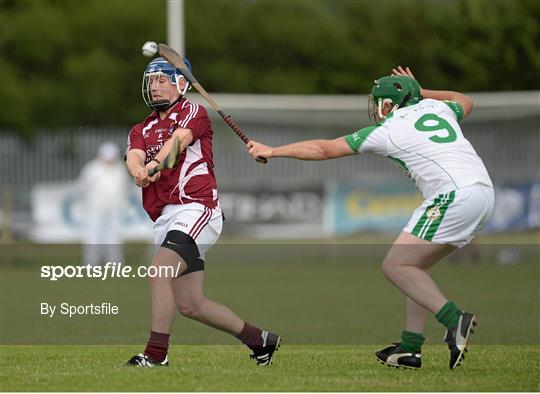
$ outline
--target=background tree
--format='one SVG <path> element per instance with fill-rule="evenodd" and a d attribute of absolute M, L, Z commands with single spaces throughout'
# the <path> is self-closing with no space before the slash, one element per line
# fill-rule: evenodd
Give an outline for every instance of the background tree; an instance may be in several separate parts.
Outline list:
<path fill-rule="evenodd" d="M 187 0 L 186 5 L 187 55 L 193 63 L 195 73 L 209 91 L 237 93 L 322 94 L 349 94 L 368 93 L 374 78 L 388 72 L 396 64 L 410 65 L 425 86 L 472 91 L 528 90 L 540 88 L 540 50 L 540 2 L 530 0 L 498 1 L 315 1 L 277 1 L 261 0 L 223 1 Z M 146 40 L 166 41 L 165 1 L 118 1 L 0 0 L 0 95 L 3 104 L 0 110 L 0 131 L 15 131 L 28 136 L 40 129 L 95 126 L 129 126 L 148 112 L 140 97 L 140 78 L 148 60 L 140 56 L 140 47 Z"/>

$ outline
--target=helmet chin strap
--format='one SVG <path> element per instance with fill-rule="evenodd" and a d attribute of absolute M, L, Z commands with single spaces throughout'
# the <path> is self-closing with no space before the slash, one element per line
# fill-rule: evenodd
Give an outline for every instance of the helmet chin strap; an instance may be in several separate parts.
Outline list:
<path fill-rule="evenodd" d="M 183 96 L 181 94 L 179 97 L 169 104 L 168 108 L 167 109 L 171 108 L 173 106 L 180 101 Z"/>
<path fill-rule="evenodd" d="M 172 102 L 168 100 L 157 100 L 150 103 L 149 106 L 152 109 L 158 112 L 164 112 L 166 111 L 177 103 L 179 102 L 182 97 L 183 96 L 180 96 Z"/>

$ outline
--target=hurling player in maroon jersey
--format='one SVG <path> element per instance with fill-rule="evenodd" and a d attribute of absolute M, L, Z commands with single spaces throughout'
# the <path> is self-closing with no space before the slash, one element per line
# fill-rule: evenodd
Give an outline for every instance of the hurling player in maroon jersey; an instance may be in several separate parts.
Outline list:
<path fill-rule="evenodd" d="M 222 229 L 223 217 L 218 200 L 217 185 L 213 170 L 212 131 L 210 120 L 204 107 L 189 102 L 184 96 L 190 85 L 178 69 L 162 58 L 157 58 L 148 64 L 143 77 L 142 93 L 145 102 L 153 111 L 144 121 L 134 126 L 129 133 L 126 155 L 127 169 L 137 185 L 142 188 L 143 207 L 154 222 L 155 245 L 160 245 L 151 263 L 155 267 L 171 267 L 171 272 L 150 279 L 150 290 L 152 317 L 151 332 L 144 353 L 133 356 L 126 364 L 142 367 L 164 366 L 168 364 L 167 351 L 172 324 L 177 311 L 183 315 L 235 336 L 252 350 L 252 356 L 259 365 L 267 365 L 271 363 L 274 351 L 278 348 L 280 340 L 279 336 L 251 325 L 241 319 L 228 308 L 204 297 L 203 288 L 205 253 L 218 239 Z M 172 147 L 173 137 L 180 140 L 179 164 L 176 168 L 164 170 L 153 177 L 148 176 L 149 169 L 158 165 L 167 155 Z"/>

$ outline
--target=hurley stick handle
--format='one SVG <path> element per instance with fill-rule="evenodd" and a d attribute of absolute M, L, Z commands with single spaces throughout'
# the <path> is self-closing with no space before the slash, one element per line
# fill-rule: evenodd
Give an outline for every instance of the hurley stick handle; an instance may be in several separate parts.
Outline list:
<path fill-rule="evenodd" d="M 220 109 L 219 113 L 227 124 L 237 135 L 246 145 L 250 142 L 249 138 L 243 133 L 239 127 L 234 121 L 230 115 L 225 115 Z M 256 157 L 256 161 L 263 164 L 265 164 L 269 161 L 265 158 L 261 157 Z"/>
<path fill-rule="evenodd" d="M 246 145 L 250 141 L 247 137 L 241 130 L 231 117 L 230 115 L 225 115 L 224 119 L 225 121 L 233 130 L 240 138 Z"/>
<path fill-rule="evenodd" d="M 149 168 L 148 175 L 150 177 L 154 176 L 154 175 L 164 169 L 159 167 L 161 166 L 158 165 L 154 167 L 150 169 Z"/>

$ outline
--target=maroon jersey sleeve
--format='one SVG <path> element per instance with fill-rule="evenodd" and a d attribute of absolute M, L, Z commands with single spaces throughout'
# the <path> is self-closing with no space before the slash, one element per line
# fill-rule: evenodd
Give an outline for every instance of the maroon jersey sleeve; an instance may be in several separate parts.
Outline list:
<path fill-rule="evenodd" d="M 211 131 L 211 123 L 206 110 L 203 106 L 196 104 L 190 104 L 190 106 L 194 108 L 190 111 L 190 116 L 187 117 L 185 121 L 181 123 L 181 127 L 187 129 L 191 129 L 193 136 L 193 141 L 195 141 Z"/>
<path fill-rule="evenodd" d="M 126 153 L 133 149 L 137 149 L 145 151 L 146 147 L 142 132 L 142 124 L 138 124 L 133 126 L 129 133 L 127 143 Z"/>

